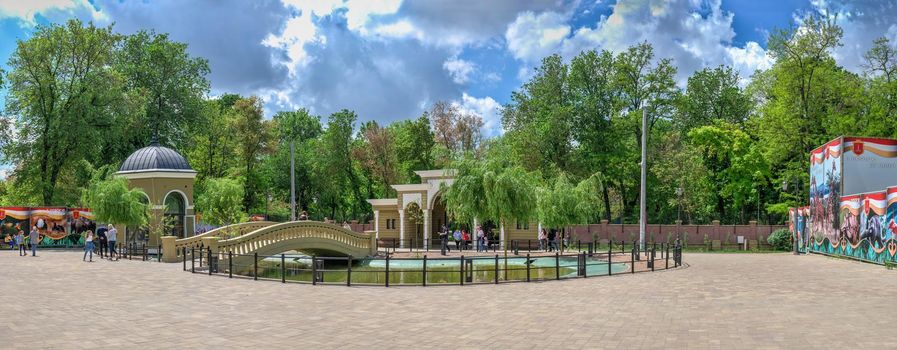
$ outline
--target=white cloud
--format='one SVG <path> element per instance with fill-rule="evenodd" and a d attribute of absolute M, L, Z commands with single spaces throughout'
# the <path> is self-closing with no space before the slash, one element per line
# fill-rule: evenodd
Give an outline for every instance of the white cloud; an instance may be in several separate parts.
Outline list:
<path fill-rule="evenodd" d="M 569 18 L 565 15 L 555 12 L 545 12 L 538 14 L 531 12 L 525 12 L 518 15 L 515 21 L 509 25 L 505 35 L 508 49 L 516 59 L 526 62 L 538 62 L 541 58 L 556 52 L 559 46 L 567 37 L 571 30 L 567 22 Z"/>
<path fill-rule="evenodd" d="M 358 31 L 364 34 L 367 30 L 366 25 L 370 22 L 372 17 L 393 14 L 397 12 L 402 3 L 402 0 L 347 0 L 345 6 L 348 10 L 346 14 L 347 23 L 350 30 Z"/>
<path fill-rule="evenodd" d="M 480 116 L 484 122 L 482 130 L 484 137 L 491 137 L 498 136 L 504 133 L 501 121 L 501 104 L 489 96 L 479 98 L 468 95 L 465 91 L 460 101 L 453 101 L 452 104 L 458 108 L 461 113 L 472 114 Z"/>
<path fill-rule="evenodd" d="M 452 57 L 443 63 L 443 68 L 448 72 L 454 82 L 462 85 L 470 81 L 471 75 L 476 71 L 476 66 L 474 63 L 456 57 Z"/>
<path fill-rule="evenodd" d="M 64 13 L 69 15 L 73 15 L 77 12 L 87 12 L 90 19 L 97 21 L 104 21 L 107 19 L 105 14 L 95 9 L 91 3 L 86 0 L 5 0 L 0 2 L 0 18 L 16 18 L 20 20 L 22 24 L 33 27 L 36 23 L 36 15 L 40 14 L 45 16 L 52 13 Z"/>
<path fill-rule="evenodd" d="M 763 48 L 755 42 L 747 42 L 744 47 L 732 47 L 732 40 L 735 35 L 732 24 L 734 14 L 723 11 L 719 0 L 703 1 L 681 0 L 651 0 L 645 1 L 621 0 L 614 4 L 611 15 L 601 18 L 592 26 L 573 28 L 569 24 L 572 14 L 548 12 L 537 15 L 530 13 L 521 13 L 509 27 L 505 35 L 509 51 L 525 65 L 519 69 L 518 79 L 527 80 L 532 71 L 529 66 L 536 65 L 541 58 L 553 53 L 558 53 L 568 60 L 584 50 L 603 49 L 619 52 L 632 45 L 645 41 L 651 43 L 654 48 L 656 58 L 672 58 L 678 69 L 677 81 L 683 86 L 689 75 L 700 69 L 724 64 L 733 66 L 746 79 L 757 69 L 767 67 L 771 61 Z"/>
<path fill-rule="evenodd" d="M 821 14 L 836 18 L 836 23 L 843 29 L 842 46 L 835 48 L 832 53 L 838 64 L 855 73 L 862 73 L 864 60 L 863 56 L 872 46 L 875 39 L 881 37 L 886 37 L 894 44 L 897 37 L 897 26 L 894 22 L 897 17 L 897 3 L 890 1 L 835 1 L 811 1 L 813 9 Z M 796 15 L 795 19 L 799 24 L 802 17 Z"/>

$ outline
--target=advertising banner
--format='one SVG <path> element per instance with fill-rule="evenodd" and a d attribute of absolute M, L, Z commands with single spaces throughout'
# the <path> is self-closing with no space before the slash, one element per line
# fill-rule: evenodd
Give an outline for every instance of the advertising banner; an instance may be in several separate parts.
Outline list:
<path fill-rule="evenodd" d="M 68 238 L 71 245 L 78 245 L 83 244 L 84 233 L 88 231 L 92 232 L 96 232 L 95 216 L 88 208 L 71 208 L 69 211 L 69 219 L 70 225 Z"/>
<path fill-rule="evenodd" d="M 29 231 L 29 217 L 30 209 L 26 207 L 0 207 L 0 234 L 2 234 L 4 240 L 7 235 L 13 237 L 19 230 L 23 230 L 26 235 Z"/>
<path fill-rule="evenodd" d="M 838 206 L 841 195 L 841 183 L 842 179 L 841 172 L 842 138 L 837 138 L 812 151 L 810 157 L 810 177 L 809 234 L 818 240 L 824 237 L 836 237 L 839 225 Z"/>
<path fill-rule="evenodd" d="M 843 193 L 847 195 L 880 191 L 897 184 L 897 144 L 897 140 L 892 139 L 857 137 L 844 137 L 843 156 Z"/>
<path fill-rule="evenodd" d="M 65 240 L 68 235 L 67 228 L 68 224 L 66 208 L 54 207 L 46 207 L 42 208 L 31 208 L 31 226 L 36 226 L 41 238 L 40 245 L 64 245 L 68 244 Z"/>

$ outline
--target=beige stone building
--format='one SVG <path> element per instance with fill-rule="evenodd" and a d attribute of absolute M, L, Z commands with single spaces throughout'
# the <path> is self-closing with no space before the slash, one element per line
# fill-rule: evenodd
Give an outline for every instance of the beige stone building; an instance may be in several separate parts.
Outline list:
<path fill-rule="evenodd" d="M 184 157 L 172 149 L 162 146 L 154 140 L 149 146 L 139 149 L 129 156 L 122 164 L 117 174 L 127 179 L 131 188 L 140 188 L 146 192 L 152 213 L 150 226 L 157 226 L 164 217 L 171 225 L 167 228 L 168 234 L 181 238 L 191 236 L 195 233 L 196 220 L 194 211 L 193 192 L 194 182 L 197 172 L 192 169 Z M 129 242 L 146 240 L 149 246 L 159 245 L 160 240 L 156 235 L 149 235 L 146 230 L 135 228 L 128 228 L 125 239 Z"/>
<path fill-rule="evenodd" d="M 399 184 L 390 186 L 397 192 L 396 198 L 373 199 L 368 200 L 372 207 L 374 214 L 374 233 L 380 241 L 387 244 L 394 240 L 401 247 L 413 246 L 418 247 L 428 244 L 433 245 L 438 244 L 438 233 L 442 226 L 453 222 L 452 218 L 447 213 L 441 190 L 446 186 L 453 185 L 455 173 L 452 169 L 418 171 L 414 172 L 421 178 L 420 184 Z M 495 234 L 502 242 L 516 240 L 538 240 L 538 234 L 539 226 L 535 221 L 495 227 Z M 419 209 L 421 214 L 419 223 L 414 222 L 412 213 Z M 472 228 L 481 223 L 475 220 L 472 224 Z"/>

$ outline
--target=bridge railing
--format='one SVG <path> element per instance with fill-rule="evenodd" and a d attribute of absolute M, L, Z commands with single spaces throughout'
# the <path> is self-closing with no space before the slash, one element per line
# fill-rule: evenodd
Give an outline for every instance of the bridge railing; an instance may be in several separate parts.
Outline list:
<path fill-rule="evenodd" d="M 220 253 L 228 251 L 238 254 L 248 254 L 269 245 L 288 240 L 307 238 L 324 240 L 352 248 L 356 251 L 363 250 L 374 256 L 376 251 L 370 235 L 354 232 L 336 225 L 317 221 L 297 221 L 271 225 L 234 238 L 218 241 L 217 248 Z"/>
<path fill-rule="evenodd" d="M 493 255 L 442 257 L 429 258 L 426 254 L 422 257 L 325 257 L 285 254 L 271 255 L 225 253 L 225 259 L 217 259 L 210 249 L 185 255 L 199 258 L 183 261 L 184 271 L 237 278 L 247 278 L 297 283 L 320 284 L 391 286 L 402 285 L 440 285 L 491 284 L 584 278 L 648 272 L 677 268 L 682 266 L 681 246 L 660 243 L 648 245 L 648 250 L 638 250 L 636 245 L 628 251 L 621 252 L 611 249 L 599 253 L 582 251 L 568 254 L 555 253 L 508 255 Z"/>
<path fill-rule="evenodd" d="M 276 224 L 274 222 L 266 221 L 254 221 L 250 222 L 241 223 L 220 227 L 198 235 L 175 240 L 173 249 L 179 253 L 193 247 L 203 247 L 203 239 L 211 237 L 216 237 L 220 239 L 226 239 L 233 235 L 240 236 L 259 229 Z"/>

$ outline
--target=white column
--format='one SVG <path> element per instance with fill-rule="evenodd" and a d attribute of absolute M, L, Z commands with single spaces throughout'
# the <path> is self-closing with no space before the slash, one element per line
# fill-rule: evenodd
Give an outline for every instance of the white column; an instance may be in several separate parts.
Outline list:
<path fill-rule="evenodd" d="M 423 211 L 424 228 L 424 246 L 427 247 L 430 241 L 431 230 L 430 213 L 431 210 L 428 209 Z"/>
<path fill-rule="evenodd" d="M 374 210 L 374 223 L 375 239 L 379 240 L 379 210 Z"/>
<path fill-rule="evenodd" d="M 542 230 L 542 226 L 541 222 L 539 222 L 537 228 L 537 233 L 536 231 L 537 236 L 536 239 L 538 240 Z"/>
<path fill-rule="evenodd" d="M 505 248 L 505 232 L 504 225 L 505 224 L 501 223 L 500 228 L 500 249 L 504 250 Z"/>
<path fill-rule="evenodd" d="M 404 210 L 398 210 L 399 214 L 400 228 L 399 226 L 400 232 L 400 248 L 404 248 L 405 240 L 404 242 L 405 236 L 405 215 Z"/>

